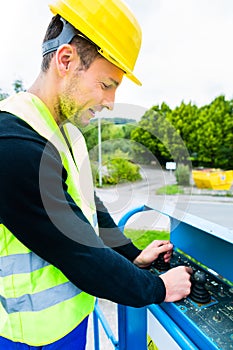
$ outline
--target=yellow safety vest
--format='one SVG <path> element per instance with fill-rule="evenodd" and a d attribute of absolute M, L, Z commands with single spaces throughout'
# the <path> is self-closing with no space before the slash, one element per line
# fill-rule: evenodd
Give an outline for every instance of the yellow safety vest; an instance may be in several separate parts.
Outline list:
<path fill-rule="evenodd" d="M 39 257 L 20 242 L 2 223 L 0 229 L 0 312 L 0 335 L 15 342 L 22 342 L 34 346 L 38 346 L 48 344 L 60 339 L 70 332 L 89 314 L 94 310 L 94 297 L 84 292 L 71 283 L 60 270 Z M 58 126 L 47 108 L 40 99 L 29 93 L 21 92 L 0 102 L 0 110 L 14 114 L 26 122 L 38 133 L 54 145 L 58 151 L 68 175 L 66 183 L 68 187 L 68 192 L 79 207 L 98 234 L 98 230 L 94 200 L 93 185 L 89 160 L 83 136 L 77 128 L 68 122 L 65 126 L 65 133 L 71 144 L 72 150 L 72 155 Z M 85 181 L 80 180 L 80 167 L 85 174 Z"/>

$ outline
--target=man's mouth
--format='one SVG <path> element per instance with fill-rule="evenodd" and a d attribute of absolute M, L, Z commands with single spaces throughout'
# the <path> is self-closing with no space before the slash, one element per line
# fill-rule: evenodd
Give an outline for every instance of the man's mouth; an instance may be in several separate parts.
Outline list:
<path fill-rule="evenodd" d="M 95 110 L 94 110 L 91 108 L 89 108 L 89 111 L 92 117 L 90 118 L 94 118 L 95 116 Z"/>

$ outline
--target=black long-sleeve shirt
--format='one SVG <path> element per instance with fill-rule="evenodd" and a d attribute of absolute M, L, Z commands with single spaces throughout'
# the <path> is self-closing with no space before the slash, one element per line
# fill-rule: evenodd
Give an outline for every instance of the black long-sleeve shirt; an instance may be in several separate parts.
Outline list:
<path fill-rule="evenodd" d="M 107 211 L 100 199 L 96 197 L 97 214 L 100 230 L 99 238 L 67 191 L 66 179 L 67 175 L 58 152 L 54 146 L 36 132 L 27 124 L 17 117 L 5 112 L 0 112 L 0 221 L 26 246 L 42 258 L 60 269 L 69 280 L 84 291 L 97 297 L 105 298 L 118 303 L 136 307 L 162 302 L 165 297 L 165 287 L 161 278 L 152 275 L 149 271 L 138 268 L 132 262 L 140 252 L 120 231 Z"/>

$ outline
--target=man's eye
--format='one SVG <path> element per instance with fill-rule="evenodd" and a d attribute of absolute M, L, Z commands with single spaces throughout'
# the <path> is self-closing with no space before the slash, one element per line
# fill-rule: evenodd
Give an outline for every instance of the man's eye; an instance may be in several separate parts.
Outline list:
<path fill-rule="evenodd" d="M 102 85 L 103 89 L 107 89 L 111 88 L 111 85 L 109 85 L 105 83 L 102 82 Z"/>

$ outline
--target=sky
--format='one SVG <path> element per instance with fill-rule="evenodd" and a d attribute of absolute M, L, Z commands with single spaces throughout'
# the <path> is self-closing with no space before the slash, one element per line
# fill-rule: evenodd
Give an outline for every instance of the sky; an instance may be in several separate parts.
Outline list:
<path fill-rule="evenodd" d="M 116 102 L 140 106 L 146 109 L 163 102 L 167 103 L 172 109 L 179 105 L 182 101 L 200 106 L 210 103 L 213 99 L 221 94 L 225 95 L 227 99 L 233 99 L 233 45 L 232 41 L 233 27 L 233 0 L 125 0 L 134 13 L 142 29 L 142 47 L 133 73 L 141 80 L 143 85 L 139 87 L 125 77 L 116 95 Z M 50 0 L 1 0 L 0 43 L 0 88 L 5 92 L 12 93 L 12 83 L 17 79 L 22 79 L 26 89 L 31 85 L 39 73 L 41 60 L 41 44 L 46 29 L 52 15 L 48 7 Z"/>

